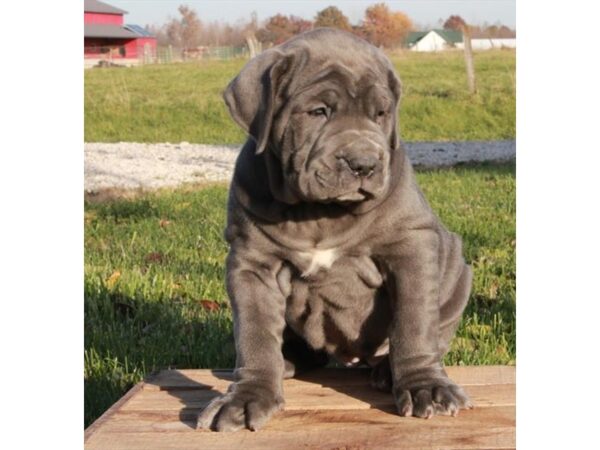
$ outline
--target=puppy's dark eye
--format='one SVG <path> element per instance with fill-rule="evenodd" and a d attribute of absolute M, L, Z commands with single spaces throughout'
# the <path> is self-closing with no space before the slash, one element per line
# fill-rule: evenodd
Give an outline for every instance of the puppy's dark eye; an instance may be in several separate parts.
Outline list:
<path fill-rule="evenodd" d="M 387 111 L 385 110 L 377 110 L 376 114 L 375 121 L 378 125 L 383 126 L 384 122 L 386 119 L 387 115 Z"/>
<path fill-rule="evenodd" d="M 327 116 L 327 110 L 325 107 L 322 107 L 315 109 L 308 112 L 309 115 L 314 116 Z"/>

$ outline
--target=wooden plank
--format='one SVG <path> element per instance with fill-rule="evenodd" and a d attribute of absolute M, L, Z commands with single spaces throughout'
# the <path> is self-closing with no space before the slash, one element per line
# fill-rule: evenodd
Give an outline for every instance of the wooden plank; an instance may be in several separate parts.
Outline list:
<path fill-rule="evenodd" d="M 89 438 L 94 433 L 104 425 L 112 416 L 114 414 L 121 409 L 121 407 L 137 394 L 142 391 L 143 387 L 143 383 L 139 383 L 135 385 L 122 397 L 89 426 L 85 431 L 84 436 L 84 442 L 86 442 Z"/>
<path fill-rule="evenodd" d="M 433 423 L 439 422 L 447 427 L 488 426 L 492 420 L 494 426 L 514 426 L 515 405 L 475 409 L 461 411 L 457 417 L 434 417 L 428 420 L 400 417 L 393 411 L 386 411 L 379 409 L 347 410 L 332 409 L 307 411 L 297 410 L 292 411 L 287 410 L 276 413 L 271 420 L 261 431 L 291 431 L 310 428 L 312 430 L 340 427 L 395 425 L 411 428 L 428 427 Z M 177 411 L 171 410 L 149 411 L 118 411 L 111 419 L 101 430 L 113 433 L 134 432 L 195 432 L 195 427 L 197 414 L 202 409 L 191 409 Z"/>
<path fill-rule="evenodd" d="M 170 390 L 181 389 L 208 389 L 214 387 L 219 389 L 223 386 L 228 386 L 233 380 L 232 370 L 217 370 L 193 369 L 191 370 L 169 370 L 163 371 L 148 380 L 144 388 L 150 390 L 166 389 Z M 454 366 L 446 368 L 448 375 L 457 383 L 463 386 L 472 385 L 499 384 L 515 384 L 515 366 Z M 370 369 L 338 369 L 326 368 L 312 371 L 296 379 L 286 380 L 286 385 L 292 386 L 295 382 L 305 381 L 331 387 L 337 386 L 360 385 L 368 384 Z"/>
<path fill-rule="evenodd" d="M 446 370 L 452 378 L 464 387 L 476 405 L 475 409 L 460 412 L 459 417 L 435 417 L 429 420 L 397 416 L 391 394 L 372 390 L 368 384 L 369 371 L 365 369 L 324 369 L 312 372 L 299 379 L 284 380 L 286 409 L 280 412 L 259 432 L 216 433 L 194 428 L 196 416 L 210 399 L 227 389 L 232 380 L 232 371 L 188 370 L 162 372 L 137 385 L 90 427 L 85 432 L 85 448 L 91 450 L 102 449 L 191 449 L 203 448 L 226 449 L 241 448 L 248 449 L 261 448 L 278 449 L 301 448 L 330 449 L 334 448 L 461 449 L 506 449 L 515 447 L 515 367 L 483 366 L 479 367 L 450 367 Z"/>
<path fill-rule="evenodd" d="M 127 450 L 159 448 L 164 449 L 232 449 L 236 448 L 251 449 L 265 448 L 274 449 L 305 448 L 326 449 L 334 448 L 457 449 L 488 449 L 511 448 L 515 446 L 514 422 L 514 406 L 477 411 L 465 411 L 460 417 L 435 417 L 429 420 L 405 418 L 375 410 L 363 411 L 323 411 L 311 413 L 302 412 L 292 416 L 282 413 L 259 432 L 254 433 L 246 430 L 235 433 L 217 433 L 189 428 L 180 432 L 167 432 L 172 430 L 133 431 L 99 430 L 86 444 L 86 450 L 98 449 Z"/>
<path fill-rule="evenodd" d="M 454 366 L 445 368 L 450 378 L 462 386 L 471 385 L 502 384 L 515 384 L 515 366 Z M 366 381 L 368 382 L 371 369 L 367 368 L 357 369 L 349 369 L 342 368 L 338 369 L 321 369 L 309 372 L 299 377 L 298 379 L 331 386 L 357 384 L 362 385 Z"/>
<path fill-rule="evenodd" d="M 450 366 L 445 368 L 448 375 L 452 379 L 457 383 L 464 386 L 471 385 L 500 384 L 516 384 L 516 366 Z"/>
<path fill-rule="evenodd" d="M 312 384 L 306 384 L 292 386 L 284 385 L 285 409 L 290 410 L 344 409 L 393 408 L 394 402 L 391 393 L 381 392 L 373 389 L 368 386 L 346 386 L 335 389 Z M 179 410 L 183 408 L 204 408 L 208 402 L 221 393 L 226 389 L 214 390 L 202 389 L 204 390 L 184 390 L 166 391 L 144 390 L 122 407 L 122 411 L 136 411 Z M 471 385 L 463 387 L 477 407 L 515 405 L 515 385 L 505 384 L 501 385 Z"/>

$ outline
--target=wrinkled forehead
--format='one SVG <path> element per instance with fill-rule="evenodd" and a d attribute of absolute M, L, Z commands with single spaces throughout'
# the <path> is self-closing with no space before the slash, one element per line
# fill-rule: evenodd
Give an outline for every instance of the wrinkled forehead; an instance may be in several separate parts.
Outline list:
<path fill-rule="evenodd" d="M 302 42 L 294 48 L 299 54 L 301 62 L 297 67 L 299 73 L 294 74 L 295 81 L 293 90 L 297 92 L 306 88 L 326 82 L 333 82 L 345 88 L 353 97 L 370 86 L 377 85 L 387 86 L 388 72 L 391 67 L 385 56 L 381 54 L 379 50 L 350 39 L 343 39 L 337 42 L 330 39 L 325 39 L 321 41 Z"/>
<path fill-rule="evenodd" d="M 371 69 L 360 71 L 352 71 L 336 62 L 326 66 L 317 71 L 307 72 L 296 78 L 295 86 L 291 86 L 287 97 L 293 100 L 297 107 L 308 102 L 319 100 L 330 105 L 344 99 L 361 104 L 365 101 L 373 101 L 377 99 L 377 103 L 388 106 L 394 103 L 394 97 L 387 83 L 387 77 Z"/>
<path fill-rule="evenodd" d="M 317 32 L 313 33 L 304 34 L 301 39 L 293 40 L 283 47 L 289 50 L 302 52 L 304 58 L 310 61 L 312 65 L 320 66 L 332 63 L 336 63 L 354 70 L 387 66 L 388 60 L 384 53 L 379 49 L 371 45 L 365 41 L 347 33 L 338 33 Z"/>
<path fill-rule="evenodd" d="M 335 62 L 322 66 L 319 71 L 311 70 L 304 71 L 303 75 L 298 77 L 298 81 L 293 89 L 294 93 L 301 93 L 309 90 L 313 90 L 328 86 L 334 86 L 344 91 L 349 95 L 354 98 L 375 86 L 378 86 L 385 89 L 387 85 L 385 76 L 369 67 L 362 70 L 353 70 L 341 64 Z"/>

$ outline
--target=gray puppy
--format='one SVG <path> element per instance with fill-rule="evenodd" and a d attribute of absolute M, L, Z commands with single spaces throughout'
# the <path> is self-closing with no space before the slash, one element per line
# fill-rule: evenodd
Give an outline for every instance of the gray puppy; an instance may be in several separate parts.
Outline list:
<path fill-rule="evenodd" d="M 232 306 L 237 357 L 234 382 L 226 394 L 212 401 L 199 416 L 198 427 L 222 431 L 259 428 L 284 404 L 282 380 L 301 370 L 326 363 L 328 354 L 349 365 L 368 364 L 373 367 L 371 385 L 392 392 L 400 415 L 426 417 L 436 414 L 452 414 L 471 405 L 466 394 L 446 376 L 442 363 L 469 297 L 472 275 L 463 258 L 461 238 L 445 229 L 429 206 L 416 183 L 412 167 L 402 147 L 396 127 L 401 86 L 391 64 L 381 51 L 351 34 L 330 29 L 318 29 L 296 37 L 252 59 L 226 89 L 224 97 L 233 118 L 251 136 L 239 155 L 230 191 L 226 237 L 231 247 L 226 263 L 228 292 Z"/>

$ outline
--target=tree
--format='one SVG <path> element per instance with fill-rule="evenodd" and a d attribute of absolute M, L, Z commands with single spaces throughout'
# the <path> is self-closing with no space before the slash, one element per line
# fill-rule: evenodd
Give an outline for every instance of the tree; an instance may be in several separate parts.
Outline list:
<path fill-rule="evenodd" d="M 516 38 L 516 32 L 508 27 L 503 25 L 499 22 L 491 25 L 485 21 L 484 24 L 480 26 L 469 26 L 471 33 L 471 37 L 477 39 L 502 38 Z"/>
<path fill-rule="evenodd" d="M 451 30 L 460 31 L 461 31 L 461 33 L 466 25 L 466 23 L 462 17 L 458 15 L 452 15 L 444 22 L 443 27 L 446 30 Z"/>
<path fill-rule="evenodd" d="M 258 28 L 258 18 L 257 14 L 254 10 L 251 14 L 251 20 L 246 24 L 241 26 L 241 31 L 247 46 L 249 50 L 250 56 L 252 58 L 259 54 L 262 50 L 261 45 L 256 37 L 256 35 Z"/>
<path fill-rule="evenodd" d="M 292 15 L 290 16 L 285 16 L 281 14 L 277 14 L 277 15 L 270 17 L 264 27 L 257 32 L 257 36 L 260 41 L 277 45 L 298 34 L 312 29 L 312 22 L 303 19 Z"/>
<path fill-rule="evenodd" d="M 403 12 L 392 12 L 385 3 L 378 3 L 368 8 L 365 12 L 365 18 L 363 22 L 362 29 L 365 36 L 371 43 L 377 46 L 390 48 L 401 45 L 410 31 L 413 29 L 412 21 Z"/>
<path fill-rule="evenodd" d="M 158 46 L 166 46 L 172 43 L 169 38 L 166 32 L 166 25 L 161 26 L 155 25 L 147 25 L 146 27 L 147 31 L 153 35 L 156 38 Z"/>
<path fill-rule="evenodd" d="M 514 38 L 517 36 L 516 35 L 515 31 L 504 25 L 501 25 L 498 30 L 498 38 Z"/>
<path fill-rule="evenodd" d="M 166 26 L 166 34 L 171 43 L 174 45 L 185 48 L 192 48 L 197 47 L 200 43 L 200 37 L 202 29 L 202 25 L 197 15 L 196 11 L 184 5 L 180 5 L 178 10 L 181 15 L 180 20 L 172 19 Z"/>
<path fill-rule="evenodd" d="M 330 6 L 318 12 L 315 18 L 314 27 L 326 27 L 337 28 L 346 31 L 351 31 L 352 28 L 347 17 L 335 6 Z"/>
<path fill-rule="evenodd" d="M 362 25 L 363 24 L 358 24 L 360 25 L 352 25 L 351 28 L 351 33 L 365 40 L 369 39 L 368 38 Z"/>

